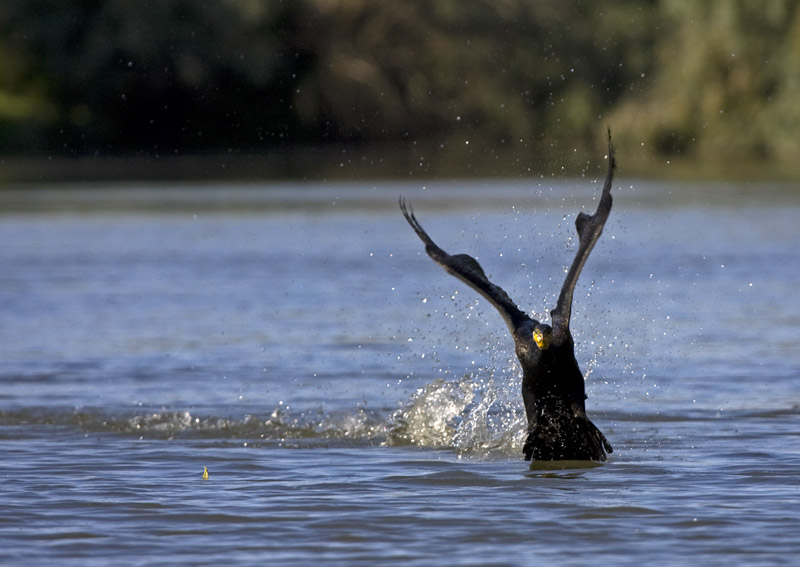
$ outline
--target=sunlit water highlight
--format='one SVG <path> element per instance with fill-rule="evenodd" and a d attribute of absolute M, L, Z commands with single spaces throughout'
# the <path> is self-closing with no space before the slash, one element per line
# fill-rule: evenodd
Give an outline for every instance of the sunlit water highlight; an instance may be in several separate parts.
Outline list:
<path fill-rule="evenodd" d="M 584 181 L 537 184 L 389 184 L 358 186 L 140 188 L 94 191 L 0 191 L 0 441 L 4 450 L 0 466 L 2 564 L 117 565 L 201 564 L 474 565 L 582 564 L 604 560 L 616 565 L 730 565 L 791 565 L 799 551 L 800 435 L 800 302 L 795 298 L 800 269 L 800 199 L 765 186 L 740 191 L 642 183 L 619 183 L 613 214 L 576 291 L 573 321 L 581 365 L 587 374 L 588 412 L 616 448 L 608 464 L 592 468 L 583 463 L 528 468 L 520 453 L 524 430 L 518 371 L 506 329 L 493 309 L 427 259 L 395 205 L 400 192 L 415 205 L 420 221 L 450 252 L 471 252 L 522 307 L 543 318 L 554 301 L 574 249 L 572 221 L 580 207 L 593 208 L 595 189 Z"/>

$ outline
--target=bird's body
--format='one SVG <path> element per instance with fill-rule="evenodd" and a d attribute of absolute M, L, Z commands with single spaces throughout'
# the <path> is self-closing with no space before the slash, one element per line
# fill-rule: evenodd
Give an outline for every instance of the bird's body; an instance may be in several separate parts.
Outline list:
<path fill-rule="evenodd" d="M 527 460 L 587 460 L 604 461 L 612 449 L 604 435 L 586 416 L 584 379 L 574 354 L 574 341 L 569 328 L 573 292 L 582 268 L 602 230 L 611 208 L 612 200 L 610 192 L 615 162 L 609 135 L 609 167 L 601 198 L 595 215 L 579 214 L 576 221 L 579 238 L 579 247 L 561 290 L 557 304 L 550 314 L 552 326 L 541 323 L 520 310 L 503 289 L 489 281 L 484 271 L 475 259 L 465 254 L 451 255 L 440 248 L 420 225 L 413 213 L 401 199 L 400 205 L 406 219 L 425 245 L 427 254 L 447 271 L 480 293 L 498 310 L 509 328 L 515 343 L 515 351 L 523 370 L 522 393 L 528 424 L 528 435 L 523 451 Z"/>

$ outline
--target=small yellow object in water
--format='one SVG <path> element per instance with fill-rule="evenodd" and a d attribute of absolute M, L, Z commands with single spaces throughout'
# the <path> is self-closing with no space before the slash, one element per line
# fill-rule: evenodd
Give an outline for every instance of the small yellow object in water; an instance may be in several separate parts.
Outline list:
<path fill-rule="evenodd" d="M 202 477 L 203 480 L 208 480 L 209 476 L 206 466 L 204 466 L 203 469 L 204 469 Z"/>

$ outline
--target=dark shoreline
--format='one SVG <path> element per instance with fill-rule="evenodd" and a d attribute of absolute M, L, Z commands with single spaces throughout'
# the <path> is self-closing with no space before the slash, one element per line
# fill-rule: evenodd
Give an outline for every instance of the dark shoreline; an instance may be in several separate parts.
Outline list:
<path fill-rule="evenodd" d="M 555 147 L 537 143 L 535 147 L 475 144 L 471 147 L 413 143 L 401 148 L 372 146 L 332 146 L 308 147 L 252 152 L 227 152 L 165 155 L 155 154 L 76 156 L 44 155 L 14 155 L 0 157 L 0 188 L 16 185 L 72 184 L 133 181 L 140 182 L 222 181 L 235 182 L 294 181 L 315 182 L 380 179 L 426 179 L 493 178 L 514 179 L 564 177 L 595 177 L 601 174 L 605 158 L 604 152 L 592 149 Z M 755 180 L 800 181 L 800 164 L 793 165 L 768 162 L 707 163 L 697 159 L 654 157 L 634 149 L 618 147 L 621 177 L 703 181 L 750 181 Z"/>
<path fill-rule="evenodd" d="M 25 155 L 0 157 L 0 183 L 45 183 L 119 181 L 258 181 L 272 180 L 321 181 L 331 180 L 476 178 L 483 177 L 512 178 L 589 173 L 586 168 L 596 168 L 600 173 L 605 157 L 604 149 L 587 148 L 573 144 L 551 144 L 540 141 L 512 144 L 475 140 L 455 140 L 448 142 L 432 141 L 392 143 L 299 145 L 274 148 L 193 153 L 176 152 L 168 153 L 144 152 L 132 154 L 60 155 Z"/>

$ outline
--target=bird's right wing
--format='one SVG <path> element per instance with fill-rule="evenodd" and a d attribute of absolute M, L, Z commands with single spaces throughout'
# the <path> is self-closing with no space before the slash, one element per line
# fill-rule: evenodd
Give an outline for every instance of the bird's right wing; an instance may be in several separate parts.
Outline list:
<path fill-rule="evenodd" d="M 490 282 L 482 268 L 476 260 L 467 254 L 450 255 L 438 246 L 421 226 L 414 214 L 413 210 L 401 197 L 399 203 L 405 218 L 425 245 L 426 253 L 449 273 L 464 282 L 485 297 L 500 313 L 512 333 L 521 323 L 532 320 L 528 315 L 521 311 L 502 288 Z"/>

